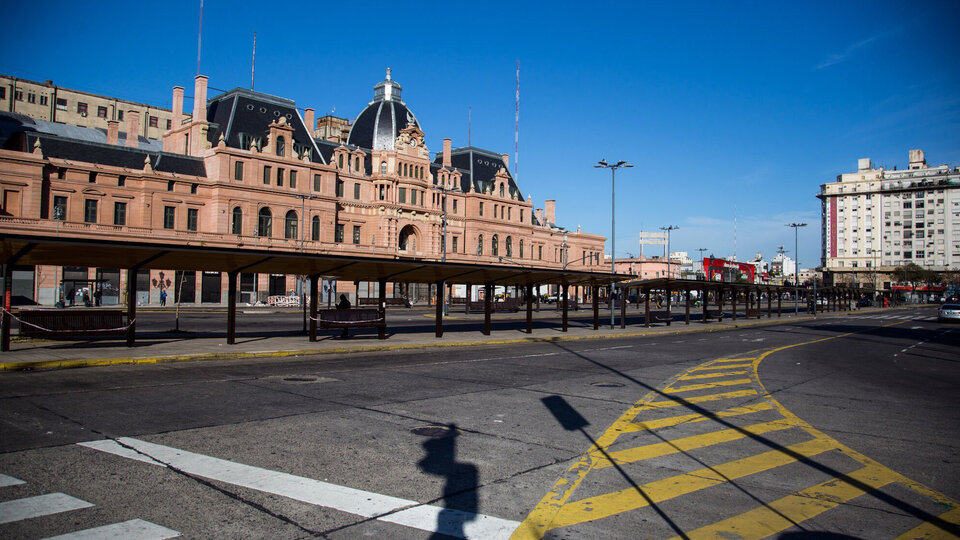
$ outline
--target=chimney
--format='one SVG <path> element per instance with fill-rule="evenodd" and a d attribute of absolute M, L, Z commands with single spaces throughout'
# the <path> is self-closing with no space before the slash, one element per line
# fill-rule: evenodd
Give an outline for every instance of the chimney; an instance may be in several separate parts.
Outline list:
<path fill-rule="evenodd" d="M 140 112 L 133 110 L 129 110 L 126 115 L 127 126 L 126 135 L 126 146 L 129 147 L 137 148 L 139 144 L 138 140 L 140 123 Z"/>
<path fill-rule="evenodd" d="M 305 111 L 304 120 L 309 134 L 312 138 L 316 129 L 315 120 L 315 110 L 312 108 L 306 108 Z"/>
<path fill-rule="evenodd" d="M 108 120 L 107 140 L 107 144 L 114 145 L 118 145 L 119 121 L 115 120 Z"/>
<path fill-rule="evenodd" d="M 923 150 L 921 149 L 916 149 L 914 150 L 910 150 L 909 153 L 910 169 L 920 169 L 926 167 L 926 162 Z"/>
<path fill-rule="evenodd" d="M 451 167 L 451 146 L 452 140 L 449 138 L 443 138 L 443 152 L 442 165 L 445 167 Z"/>
<path fill-rule="evenodd" d="M 195 79 L 194 104 L 192 121 L 206 121 L 207 85 L 208 77 L 201 75 L 197 75 Z"/>
<path fill-rule="evenodd" d="M 184 89 L 180 86 L 174 86 L 173 89 L 172 114 L 173 114 L 172 121 L 172 128 L 176 129 L 180 127 L 182 123 Z"/>
<path fill-rule="evenodd" d="M 555 200 L 546 200 L 544 210 L 547 223 L 554 224 L 556 223 L 555 212 L 556 203 Z"/>
<path fill-rule="evenodd" d="M 509 170 L 509 154 L 501 154 L 502 160 L 504 164 L 504 167 Z"/>
<path fill-rule="evenodd" d="M 537 220 L 541 225 L 544 224 L 543 213 L 543 209 L 536 209 L 535 211 L 535 215 L 537 219 Z"/>

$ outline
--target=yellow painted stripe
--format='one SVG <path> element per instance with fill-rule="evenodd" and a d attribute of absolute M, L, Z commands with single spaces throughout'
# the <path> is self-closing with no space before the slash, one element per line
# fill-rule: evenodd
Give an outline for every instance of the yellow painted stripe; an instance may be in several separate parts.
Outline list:
<path fill-rule="evenodd" d="M 685 375 L 678 378 L 677 380 L 693 380 L 715 378 L 723 377 L 728 376 L 748 374 L 748 371 L 733 371 L 731 372 L 715 373 L 711 373 L 699 375 Z"/>
<path fill-rule="evenodd" d="M 710 446 L 717 444 L 739 440 L 751 436 L 798 427 L 796 423 L 781 419 L 773 421 L 755 424 L 736 429 L 726 429 L 667 441 L 618 451 L 609 452 L 610 459 L 605 458 L 600 460 L 594 465 L 595 469 L 605 468 L 617 464 L 625 464 Z"/>
<path fill-rule="evenodd" d="M 749 384 L 753 382 L 749 377 L 745 379 L 738 379 L 726 381 L 719 381 L 708 383 L 696 384 L 678 387 L 671 387 L 664 389 L 664 392 L 673 393 L 685 392 L 715 388 L 719 387 Z"/>
<path fill-rule="evenodd" d="M 685 423 L 695 423 L 713 419 L 714 418 L 723 418 L 773 409 L 773 405 L 767 402 L 763 402 L 742 407 L 736 407 L 716 413 L 711 417 L 705 416 L 701 414 L 695 414 L 683 415 L 640 422 L 636 422 L 630 426 L 629 431 L 638 431 L 651 430 L 674 426 Z"/>
<path fill-rule="evenodd" d="M 753 357 L 746 357 L 744 358 L 725 358 L 714 360 L 713 363 L 722 363 L 743 362 L 751 362 L 757 358 Z"/>
<path fill-rule="evenodd" d="M 718 369 L 723 369 L 742 368 L 746 367 L 748 368 L 753 366 L 753 362 L 749 363 L 738 364 L 718 365 L 711 365 L 701 366 L 687 370 L 689 372 Z"/>
<path fill-rule="evenodd" d="M 896 476 L 884 467 L 868 466 L 849 473 L 843 478 L 835 478 L 816 485 L 736 516 L 686 533 L 688 539 L 736 538 L 744 540 L 764 538 L 773 535 L 873 490 L 895 481 Z M 865 490 L 860 484 L 865 485 Z"/>
<path fill-rule="evenodd" d="M 686 398 L 682 400 L 672 400 L 654 401 L 643 403 L 637 412 L 654 409 L 666 408 L 684 405 L 715 401 L 726 399 L 736 398 L 757 395 L 758 391 L 751 389 L 747 390 L 743 390 Z"/>
<path fill-rule="evenodd" d="M 931 539 L 948 538 L 956 538 L 955 535 L 935 524 L 926 522 L 918 526 L 897 537 L 897 540 Z M 941 520 L 948 523 L 960 526 L 960 507 L 956 507 L 951 510 L 937 516 Z"/>
<path fill-rule="evenodd" d="M 804 442 L 788 446 L 781 450 L 774 450 L 718 465 L 644 484 L 638 489 L 630 488 L 569 503 L 560 508 L 548 529 L 552 529 L 600 519 L 647 506 L 651 503 L 657 503 L 704 489 L 735 479 L 766 471 L 796 461 L 797 457 L 808 457 L 834 449 L 837 443 L 831 440 L 812 439 Z"/>

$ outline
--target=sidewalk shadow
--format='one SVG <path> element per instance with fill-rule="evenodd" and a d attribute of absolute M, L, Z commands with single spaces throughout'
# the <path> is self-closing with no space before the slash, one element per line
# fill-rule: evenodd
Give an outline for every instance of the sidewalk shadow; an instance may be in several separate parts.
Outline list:
<path fill-rule="evenodd" d="M 471 463 L 456 461 L 456 447 L 458 432 L 456 424 L 449 424 L 443 434 L 430 439 L 421 444 L 426 454 L 417 464 L 424 473 L 444 478 L 445 482 L 441 498 L 445 507 L 439 512 L 436 532 L 429 537 L 433 540 L 445 540 L 451 538 L 468 538 L 464 529 L 467 522 L 476 520 L 479 507 L 477 491 L 478 485 L 478 468 Z"/>

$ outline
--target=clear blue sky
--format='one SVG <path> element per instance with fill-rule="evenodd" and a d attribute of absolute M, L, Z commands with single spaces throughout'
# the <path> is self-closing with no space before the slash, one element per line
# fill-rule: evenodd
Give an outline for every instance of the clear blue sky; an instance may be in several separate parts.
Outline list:
<path fill-rule="evenodd" d="M 810 224 L 800 235 L 800 263 L 806 268 L 820 258 L 818 185 L 856 168 L 858 158 L 869 157 L 886 167 L 906 166 L 908 149 L 923 148 L 930 163 L 960 165 L 960 35 L 954 28 L 960 17 L 959 2 L 655 2 L 647 3 L 405 2 L 286 2 L 271 4 L 205 0 L 201 70 L 218 89 L 249 86 L 252 34 L 257 31 L 256 89 L 295 100 L 298 105 L 353 118 L 363 109 L 388 66 L 403 87 L 403 98 L 418 116 L 433 152 L 447 136 L 459 147 L 467 144 L 467 108 L 472 107 L 472 143 L 513 157 L 515 61 L 521 62 L 520 188 L 541 208 L 545 198 L 556 198 L 558 224 L 610 236 L 610 172 L 592 168 L 596 161 L 625 159 L 635 165 L 617 177 L 617 256 L 637 252 L 637 232 L 675 224 L 671 248 L 695 254 L 698 247 L 721 257 L 734 252 L 734 213 L 738 219 L 736 250 L 741 261 L 759 251 L 769 260 L 781 243 L 793 254 L 793 233 L 784 224 L 796 220 Z M 156 2 L 8 2 L 0 72 L 35 80 L 53 79 L 59 85 L 169 107 L 172 85 L 183 85 L 190 95 L 196 70 L 199 0 Z"/>

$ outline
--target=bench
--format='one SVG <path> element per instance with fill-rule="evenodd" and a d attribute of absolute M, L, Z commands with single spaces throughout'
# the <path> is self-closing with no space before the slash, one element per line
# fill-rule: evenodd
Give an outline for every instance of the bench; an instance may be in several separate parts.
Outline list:
<path fill-rule="evenodd" d="M 571 310 L 579 310 L 579 304 L 577 300 L 571 299 L 567 299 L 567 307 L 568 311 Z M 563 309 L 563 301 L 561 300 L 556 303 L 558 312 Z"/>
<path fill-rule="evenodd" d="M 508 311 L 517 312 L 521 306 L 521 301 L 516 298 L 507 298 L 501 301 L 495 301 L 491 302 L 491 312 Z M 485 302 L 475 302 L 471 301 L 468 308 L 472 311 L 484 311 L 485 307 Z"/>
<path fill-rule="evenodd" d="M 664 310 L 662 311 L 649 311 L 650 318 L 650 322 L 663 322 L 669 325 L 672 321 L 672 317 L 670 312 Z"/>
<path fill-rule="evenodd" d="M 748 318 L 760 318 L 760 316 L 761 310 L 754 308 L 747 308 L 745 311 L 745 317 Z"/>
<path fill-rule="evenodd" d="M 382 330 L 386 329 L 385 318 L 379 309 L 326 309 L 318 312 L 318 321 L 321 329 L 341 328 L 344 330 L 343 337 L 348 337 L 348 330 L 351 328 L 377 328 Z M 383 332 L 381 332 L 381 339 L 385 338 Z"/>
<path fill-rule="evenodd" d="M 703 320 L 706 321 L 711 320 L 715 320 L 722 321 L 723 316 L 723 312 L 719 310 L 710 310 L 708 309 L 703 316 Z"/>
<path fill-rule="evenodd" d="M 411 307 L 411 305 L 405 298 L 399 297 L 384 298 L 385 306 Z M 358 305 L 362 306 L 366 305 L 371 306 L 379 306 L 379 298 L 358 298 Z"/>
<path fill-rule="evenodd" d="M 121 310 L 93 310 L 85 309 L 69 310 L 32 309 L 21 310 L 18 316 L 20 320 L 19 335 L 25 337 L 92 336 L 120 336 L 125 335 L 126 329 L 124 314 Z"/>

